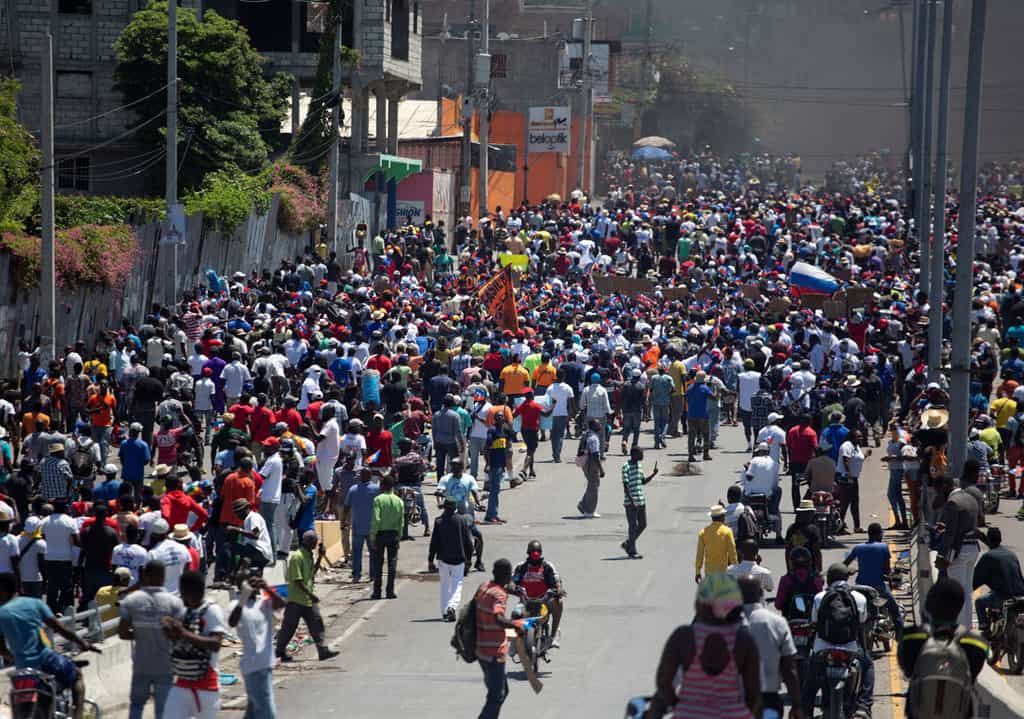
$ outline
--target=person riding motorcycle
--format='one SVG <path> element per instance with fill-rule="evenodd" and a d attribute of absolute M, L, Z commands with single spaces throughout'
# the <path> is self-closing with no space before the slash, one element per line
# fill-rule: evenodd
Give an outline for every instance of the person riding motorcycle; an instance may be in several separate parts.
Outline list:
<path fill-rule="evenodd" d="M 789 552 L 789 559 L 790 571 L 780 579 L 775 599 L 775 606 L 787 620 L 791 619 L 794 611 L 793 606 L 793 600 L 796 596 L 805 595 L 815 596 L 821 591 L 824 585 L 824 580 L 814 567 L 812 554 L 806 546 L 796 546 Z"/>
<path fill-rule="evenodd" d="M 806 547 L 809 551 L 813 560 L 814 569 L 819 573 L 822 568 L 822 560 L 821 549 L 822 539 L 818 528 L 815 523 L 815 510 L 813 506 L 804 506 L 802 502 L 795 514 L 795 522 L 785 531 L 785 544 L 787 561 L 791 558 L 792 552 L 796 547 Z"/>
<path fill-rule="evenodd" d="M 855 719 L 870 719 L 874 688 L 874 662 L 869 652 L 859 644 L 858 639 L 861 635 L 860 626 L 868 620 L 867 597 L 852 589 L 848 583 L 850 569 L 845 564 L 835 563 L 829 567 L 826 577 L 828 585 L 814 597 L 811 621 L 816 625 L 816 634 L 810 659 L 810 665 L 805 677 L 801 698 L 805 714 L 811 717 L 816 695 L 825 686 L 826 668 L 826 656 L 831 649 L 843 650 L 853 655 L 859 667 L 860 683 L 855 701 L 856 708 Z M 829 607 L 839 606 L 851 599 L 856 610 L 845 612 L 845 623 L 837 629 L 850 640 L 842 642 L 831 641 L 824 635 L 837 630 L 836 626 L 828 626 L 833 622 L 837 623 L 841 615 L 839 611 L 829 611 Z M 836 599 L 839 594 L 846 594 L 849 599 Z"/>
<path fill-rule="evenodd" d="M 552 617 L 552 626 L 548 648 L 559 648 L 558 632 L 563 611 L 563 598 L 565 594 L 560 578 L 554 566 L 543 558 L 543 550 L 540 540 L 531 540 L 527 547 L 527 559 L 513 570 L 512 583 L 521 596 L 530 601 L 544 601 Z"/>
<path fill-rule="evenodd" d="M 399 455 L 393 462 L 393 469 L 396 474 L 398 489 L 408 488 L 414 492 L 420 515 L 424 536 L 430 536 L 429 519 L 422 489 L 422 483 L 428 466 L 425 460 L 414 448 L 413 441 L 407 438 L 402 438 L 398 444 Z M 411 539 L 409 532 L 410 528 L 407 524 L 404 528 L 402 539 Z"/>

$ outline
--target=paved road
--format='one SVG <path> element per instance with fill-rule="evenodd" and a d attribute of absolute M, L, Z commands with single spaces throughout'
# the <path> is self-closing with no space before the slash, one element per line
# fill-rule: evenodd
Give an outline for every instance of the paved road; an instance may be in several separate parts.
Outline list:
<path fill-rule="evenodd" d="M 623 459 L 617 452 L 610 455 L 599 509 L 602 519 L 577 520 L 574 508 L 584 486 L 580 471 L 572 464 L 551 464 L 546 445 L 538 451 L 538 479 L 502 496 L 502 516 L 510 521 L 505 527 L 484 527 L 487 565 L 500 555 L 518 561 L 530 539 L 542 539 L 547 559 L 554 562 L 563 576 L 568 593 L 561 648 L 543 670 L 544 692 L 535 697 L 519 673 L 513 673 L 505 712 L 511 716 L 554 717 L 620 717 L 629 696 L 652 692 L 655 667 L 665 638 L 675 626 L 692 620 L 694 592 L 694 556 L 697 531 L 707 523 L 707 508 L 724 497 L 746 457 L 738 429 L 724 429 L 722 440 L 726 449 L 704 464 L 702 476 L 672 477 L 667 472 L 682 455 L 683 443 L 676 439 L 668 451 L 648 452 L 644 465 L 649 471 L 656 458 L 663 473 L 648 487 L 649 528 L 639 542 L 644 560 L 628 561 L 619 546 L 626 533 L 618 474 Z M 448 645 L 453 625 L 439 621 L 437 578 L 422 574 L 427 560 L 424 538 L 401 546 L 400 571 L 407 574 L 397 589 L 397 601 L 359 602 L 355 621 L 349 617 L 329 631 L 342 655 L 327 666 L 308 660 L 280 672 L 277 699 L 280 716 L 326 717 L 341 714 L 353 719 L 408 715 L 423 719 L 476 716 L 485 694 L 479 668 L 459 661 Z M 865 525 L 874 513 L 888 525 L 881 472 L 872 456 L 864 490 Z M 882 657 L 876 664 L 876 719 L 892 716 L 887 696 L 894 688 L 889 676 L 890 660 Z M 763 550 L 764 563 L 779 577 L 784 566 L 781 548 Z M 486 575 L 473 573 L 467 583 L 468 592 L 476 588 Z M 841 558 L 843 550 L 829 550 L 825 563 Z M 652 445 L 650 434 L 641 443 Z"/>

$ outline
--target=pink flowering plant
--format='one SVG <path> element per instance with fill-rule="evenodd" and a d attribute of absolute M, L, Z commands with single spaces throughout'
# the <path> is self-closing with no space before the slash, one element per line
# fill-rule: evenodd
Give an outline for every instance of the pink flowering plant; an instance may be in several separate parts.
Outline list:
<path fill-rule="evenodd" d="M 298 166 L 279 162 L 272 167 L 270 179 L 270 192 L 279 194 L 278 226 L 287 232 L 296 233 L 312 231 L 325 221 L 327 205 L 327 185 Z"/>
<path fill-rule="evenodd" d="M 137 235 L 130 225 L 84 225 L 57 231 L 55 245 L 56 283 L 65 288 L 91 284 L 97 284 L 114 289 L 121 288 L 132 270 L 139 250 Z M 38 285 L 41 260 L 41 238 L 23 233 L 8 232 L 0 235 L 0 248 L 13 255 L 17 284 L 26 288 Z"/>

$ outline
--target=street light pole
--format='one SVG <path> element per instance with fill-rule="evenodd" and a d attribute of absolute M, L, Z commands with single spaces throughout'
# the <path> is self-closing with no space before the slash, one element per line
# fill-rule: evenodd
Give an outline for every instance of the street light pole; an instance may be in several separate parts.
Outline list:
<path fill-rule="evenodd" d="M 943 309 L 943 299 L 945 252 L 945 207 L 947 183 L 947 156 L 953 13 L 954 0 L 944 0 L 940 84 L 938 107 L 938 125 L 936 139 L 936 158 L 933 183 L 935 197 L 934 210 L 929 302 L 928 361 L 930 380 L 936 381 L 942 365 Z"/>
<path fill-rule="evenodd" d="M 172 217 L 178 196 L 177 179 L 178 164 L 177 151 L 177 133 L 178 119 L 177 115 L 178 97 L 177 68 L 177 48 L 178 44 L 177 27 L 177 0 L 169 0 L 168 5 L 167 93 L 167 104 L 165 197 L 168 223 L 172 223 Z M 172 249 L 173 257 L 170 305 L 172 309 L 177 300 L 178 290 L 178 243 L 175 242 Z"/>
<path fill-rule="evenodd" d="M 478 63 L 487 63 L 486 84 L 481 83 L 479 109 L 480 142 L 479 167 L 478 179 L 479 209 L 478 215 L 482 218 L 489 216 L 489 158 L 490 120 L 490 63 L 489 44 L 490 0 L 484 0 L 483 9 L 483 18 L 481 32 L 481 53 L 478 59 Z"/>
<path fill-rule="evenodd" d="M 987 0 L 973 0 L 971 23 L 963 137 L 956 275 L 953 304 L 952 351 L 952 370 L 950 400 L 950 470 L 958 477 L 965 458 L 965 441 L 968 431 L 970 369 L 970 343 L 972 330 L 971 311 L 973 287 L 973 268 L 975 252 L 977 196 L 977 171 L 983 71 L 983 61 Z"/>
<path fill-rule="evenodd" d="M 592 39 L 593 13 L 593 0 L 587 0 L 587 14 L 584 21 L 584 33 L 582 41 L 582 48 L 581 69 L 582 75 L 581 98 L 581 109 L 579 127 L 577 153 L 577 188 L 586 193 L 591 191 L 587 186 L 587 131 L 593 108 L 592 85 L 590 62 Z"/>
<path fill-rule="evenodd" d="M 41 77 L 42 112 L 41 151 L 42 155 L 41 176 L 42 226 L 40 280 L 41 297 L 39 326 L 41 365 L 47 368 L 49 360 L 56 359 L 55 238 L 54 180 L 55 176 L 54 143 L 53 41 L 51 33 L 44 36 L 41 57 Z"/>

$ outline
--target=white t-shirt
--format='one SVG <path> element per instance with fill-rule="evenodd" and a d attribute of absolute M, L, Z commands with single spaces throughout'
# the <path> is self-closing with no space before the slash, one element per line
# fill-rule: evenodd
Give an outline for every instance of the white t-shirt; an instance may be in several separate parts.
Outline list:
<path fill-rule="evenodd" d="M 488 430 L 487 419 L 493 406 L 487 400 L 481 404 L 474 403 L 470 411 L 473 422 L 470 432 L 470 438 L 481 439 L 486 439 Z"/>
<path fill-rule="evenodd" d="M 364 435 L 356 433 L 347 433 L 341 438 L 340 448 L 342 453 L 347 456 L 355 456 L 354 468 L 358 469 L 362 467 L 364 457 L 367 447 Z"/>
<path fill-rule="evenodd" d="M 128 568 L 132 575 L 131 585 L 138 584 L 140 577 L 140 571 L 149 559 L 149 554 L 141 545 L 125 543 L 119 545 L 112 550 L 111 561 L 112 568 L 123 567 Z"/>
<path fill-rule="evenodd" d="M 317 465 L 325 463 L 332 467 L 335 463 L 339 455 L 341 446 L 340 429 L 336 420 L 333 417 L 321 427 L 321 434 L 324 438 L 317 444 Z"/>
<path fill-rule="evenodd" d="M 270 536 L 265 520 L 258 512 L 250 511 L 243 523 L 243 529 L 250 532 L 254 531 L 258 532 L 258 536 L 254 539 L 247 537 L 243 537 L 242 540 L 245 544 L 254 545 L 269 562 L 274 560 Z"/>
<path fill-rule="evenodd" d="M 785 431 L 777 425 L 771 424 L 762 428 L 758 433 L 755 445 L 763 442 L 769 444 L 770 457 L 777 462 L 781 462 L 781 449 L 785 445 L 786 437 Z"/>
<path fill-rule="evenodd" d="M 78 526 L 74 519 L 66 514 L 53 514 L 43 520 L 41 527 L 43 536 L 47 543 L 47 559 L 51 561 L 72 561 L 72 536 L 78 532 Z"/>
<path fill-rule="evenodd" d="M 570 399 L 574 398 L 575 394 L 572 388 L 566 382 L 556 381 L 549 386 L 545 395 L 553 400 L 557 400 L 557 404 L 554 409 L 552 416 L 568 417 L 569 403 Z"/>
<path fill-rule="evenodd" d="M 268 457 L 260 469 L 260 473 L 264 480 L 261 491 L 260 501 L 277 504 L 281 499 L 281 494 L 283 474 L 283 462 L 280 454 L 274 453 Z"/>
<path fill-rule="evenodd" d="M 194 407 L 196 411 L 204 412 L 213 410 L 213 398 L 216 391 L 215 383 L 209 377 L 203 377 L 196 381 L 193 389 L 194 395 Z"/>
<path fill-rule="evenodd" d="M 758 456 L 751 459 L 748 467 L 743 476 L 743 486 L 745 494 L 764 493 L 769 499 L 778 485 L 778 479 L 779 463 L 769 456 Z"/>
<path fill-rule="evenodd" d="M 171 539 L 165 539 L 148 552 L 148 559 L 161 561 L 165 569 L 164 589 L 178 597 L 181 574 L 187 569 L 191 559 L 191 555 L 185 547 Z"/>
<path fill-rule="evenodd" d="M 859 478 L 864 464 L 865 456 L 861 448 L 856 446 L 851 441 L 846 441 L 841 446 L 839 452 L 839 461 L 837 469 L 840 473 L 853 478 Z"/>
<path fill-rule="evenodd" d="M 29 547 L 30 537 L 23 536 L 18 539 L 18 549 L 21 556 L 19 563 L 19 574 L 22 582 L 38 582 L 43 580 L 39 565 L 46 555 L 46 542 L 41 538 L 35 541 Z"/>
<path fill-rule="evenodd" d="M 727 568 L 726 573 L 736 579 L 748 575 L 754 576 L 759 582 L 765 594 L 768 594 L 774 591 L 774 582 L 771 570 L 761 566 L 756 561 L 745 560 Z"/>
<path fill-rule="evenodd" d="M 739 374 L 738 379 L 738 400 L 740 409 L 747 412 L 752 411 L 751 400 L 758 390 L 760 386 L 761 374 L 753 370 L 749 370 Z"/>
<path fill-rule="evenodd" d="M 19 556 L 19 551 L 18 540 L 15 536 L 8 533 L 0 537 L 0 573 L 12 573 L 14 569 L 12 560 Z"/>
<path fill-rule="evenodd" d="M 243 607 L 236 629 L 243 646 L 240 668 L 242 675 L 272 668 L 275 662 L 273 650 L 273 602 L 265 596 Z M 231 607 L 232 613 L 238 604 L 237 600 Z"/>

